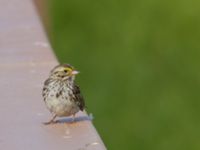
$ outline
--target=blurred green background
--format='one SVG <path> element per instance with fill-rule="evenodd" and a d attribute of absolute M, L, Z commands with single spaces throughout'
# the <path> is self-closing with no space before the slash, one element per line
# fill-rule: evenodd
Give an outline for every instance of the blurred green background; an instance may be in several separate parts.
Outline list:
<path fill-rule="evenodd" d="M 87 111 L 95 116 L 94 123 L 106 146 L 110 150 L 134 149 L 141 150 L 200 150 L 200 144 L 200 81 L 200 1 L 196 0 L 170 0 L 166 1 L 156 0 L 99 0 L 95 1 L 91 0 L 50 0 L 51 20 L 51 38 L 55 52 L 60 62 L 73 64 L 82 73 L 77 77 L 77 81 L 81 88 L 87 104 Z"/>

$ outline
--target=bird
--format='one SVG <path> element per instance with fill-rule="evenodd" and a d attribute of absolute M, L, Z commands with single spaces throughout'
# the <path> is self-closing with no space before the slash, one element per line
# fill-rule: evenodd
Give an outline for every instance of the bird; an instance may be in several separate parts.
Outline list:
<path fill-rule="evenodd" d="M 85 107 L 85 103 L 79 87 L 75 82 L 75 77 L 79 72 L 72 65 L 68 64 L 61 64 L 56 66 L 50 71 L 49 77 L 45 80 L 42 92 L 43 99 L 45 103 L 47 108 L 53 115 L 52 119 L 50 121 L 43 123 L 46 125 L 51 124 L 56 122 L 58 121 L 55 121 L 56 117 L 64 117 L 73 116 L 73 123 L 75 119 L 75 114 L 80 111 L 84 111 Z"/>

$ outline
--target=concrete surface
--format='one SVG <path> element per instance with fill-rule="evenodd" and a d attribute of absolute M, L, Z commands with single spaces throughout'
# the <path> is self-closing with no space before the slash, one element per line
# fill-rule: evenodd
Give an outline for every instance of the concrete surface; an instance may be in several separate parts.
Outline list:
<path fill-rule="evenodd" d="M 87 118 L 86 113 L 78 113 L 78 120 L 83 120 L 75 123 L 60 123 L 46 126 L 41 123 L 49 120 L 51 116 L 44 104 L 41 93 L 43 82 L 47 77 L 51 68 L 58 64 L 45 35 L 41 24 L 38 18 L 36 10 L 31 0 L 1 0 L 0 3 L 0 96 L 1 94 L 0 101 L 0 150 L 56 150 L 102 150 L 106 149 L 90 120 L 83 118 Z"/>

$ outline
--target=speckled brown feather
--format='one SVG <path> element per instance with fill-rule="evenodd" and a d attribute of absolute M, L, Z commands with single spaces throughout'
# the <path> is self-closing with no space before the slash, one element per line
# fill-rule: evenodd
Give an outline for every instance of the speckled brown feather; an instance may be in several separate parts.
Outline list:
<path fill-rule="evenodd" d="M 79 107 L 81 111 L 83 111 L 85 107 L 84 99 L 82 95 L 81 94 L 79 86 L 78 87 L 75 83 L 72 90 L 73 91 L 74 97 L 74 101 L 76 102 Z"/>
<path fill-rule="evenodd" d="M 81 96 L 80 88 L 74 83 L 75 75 L 76 74 L 70 74 L 69 70 L 73 73 L 74 69 L 71 65 L 67 64 L 63 64 L 65 65 L 59 65 L 55 67 L 54 68 L 50 73 L 49 77 L 44 83 L 44 85 L 42 93 L 45 103 L 47 107 L 54 116 L 52 120 L 50 120 L 47 124 L 52 122 L 55 118 L 56 116 L 60 117 L 65 116 L 75 115 L 79 110 L 83 111 L 85 107 L 84 99 L 82 95 Z M 70 69 L 66 70 L 64 70 L 68 68 Z M 64 72 L 67 71 L 69 72 Z"/>

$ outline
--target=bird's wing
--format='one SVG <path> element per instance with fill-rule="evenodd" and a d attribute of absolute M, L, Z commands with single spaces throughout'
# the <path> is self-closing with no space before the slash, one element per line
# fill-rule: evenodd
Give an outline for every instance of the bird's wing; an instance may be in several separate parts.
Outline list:
<path fill-rule="evenodd" d="M 75 84 L 74 83 L 73 89 L 73 91 L 72 89 L 75 98 L 74 99 L 77 104 L 79 107 L 81 111 L 83 111 L 85 107 L 85 104 L 83 96 L 81 95 L 80 88 Z"/>

